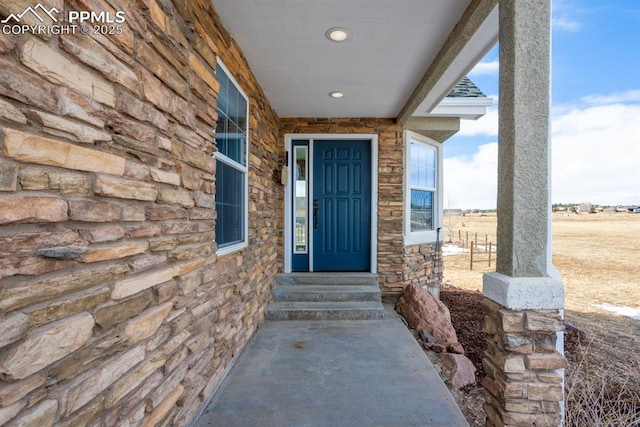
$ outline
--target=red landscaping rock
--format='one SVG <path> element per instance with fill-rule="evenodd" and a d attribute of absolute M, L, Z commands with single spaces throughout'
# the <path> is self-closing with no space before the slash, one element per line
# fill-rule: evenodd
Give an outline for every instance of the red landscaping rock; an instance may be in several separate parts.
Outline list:
<path fill-rule="evenodd" d="M 452 325 L 449 310 L 443 303 L 436 298 L 428 291 L 423 289 L 416 285 L 409 285 L 405 289 L 396 306 L 396 311 L 405 318 L 411 328 L 418 330 L 424 329 L 435 338 L 437 343 L 445 345 L 449 352 L 464 354 L 464 350 L 458 341 L 455 330 Z"/>
<path fill-rule="evenodd" d="M 450 381 L 453 386 L 459 389 L 474 383 L 476 379 L 475 377 L 476 369 L 472 362 L 466 356 L 459 354 L 446 353 L 441 355 L 441 359 L 445 368 L 451 373 Z"/>
<path fill-rule="evenodd" d="M 446 353 L 446 346 L 441 344 L 432 344 L 431 349 L 433 351 L 436 353 Z"/>

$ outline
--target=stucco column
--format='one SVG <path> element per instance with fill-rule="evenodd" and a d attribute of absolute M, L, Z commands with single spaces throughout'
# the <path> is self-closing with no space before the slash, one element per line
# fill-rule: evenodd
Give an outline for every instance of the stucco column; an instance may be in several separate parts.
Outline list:
<path fill-rule="evenodd" d="M 562 343 L 564 295 L 563 282 L 551 264 L 550 158 L 550 85 L 551 7 L 550 0 L 509 0 L 499 2 L 500 79 L 499 134 L 497 262 L 495 273 L 484 274 L 483 285 L 486 312 L 485 331 L 488 336 L 484 362 L 487 375 L 482 385 L 486 388 L 484 409 L 488 417 L 488 425 L 561 425 L 563 417 L 563 389 L 565 360 Z"/>

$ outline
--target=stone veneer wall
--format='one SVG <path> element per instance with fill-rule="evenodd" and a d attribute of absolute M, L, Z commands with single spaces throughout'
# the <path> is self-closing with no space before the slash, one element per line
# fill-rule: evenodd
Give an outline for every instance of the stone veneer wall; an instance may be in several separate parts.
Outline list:
<path fill-rule="evenodd" d="M 276 117 L 240 51 L 220 23 L 209 1 L 138 0 L 72 1 L 51 0 L 44 5 L 75 10 L 125 10 L 124 34 L 109 36 L 68 35 L 40 37 L 0 35 L 0 351 L 0 425 L 74 426 L 87 425 L 185 425 L 216 389 L 229 365 L 263 319 L 275 273 L 281 269 L 283 190 L 272 176 L 282 157 Z M 218 55 L 248 95 L 250 106 L 249 209 L 249 246 L 244 250 L 217 259 L 214 235 L 216 213 L 212 197 L 215 190 L 214 134 L 218 85 L 214 72 Z M 32 2 L 5 2 L 0 10 L 5 17 L 7 7 L 27 7 Z"/>
<path fill-rule="evenodd" d="M 413 283 L 424 287 L 438 295 L 442 274 L 442 258 L 433 244 L 404 246 L 403 237 L 403 158 L 404 152 L 403 129 L 391 119 L 363 118 L 341 118 L 325 119 L 303 118 L 281 118 L 280 123 L 280 137 L 288 133 L 367 134 L 378 134 L 378 152 L 378 272 L 380 285 L 384 299 L 395 300 L 400 296 L 406 286 Z"/>
<path fill-rule="evenodd" d="M 487 426 L 559 426 L 562 421 L 562 403 L 564 399 L 563 376 L 557 370 L 566 368 L 566 358 L 556 350 L 557 340 L 563 338 L 558 333 L 565 329 L 560 310 L 509 310 L 487 298 L 483 301 L 486 312 L 484 331 L 487 335 L 487 346 L 483 363 L 486 376 L 482 383 L 484 390 L 485 402 L 483 406 L 487 417 Z"/>
<path fill-rule="evenodd" d="M 429 291 L 439 299 L 440 289 L 442 283 L 443 269 L 442 251 L 435 248 L 435 244 L 424 244 L 420 245 L 409 246 L 405 247 L 405 262 L 404 285 L 415 284 Z"/>

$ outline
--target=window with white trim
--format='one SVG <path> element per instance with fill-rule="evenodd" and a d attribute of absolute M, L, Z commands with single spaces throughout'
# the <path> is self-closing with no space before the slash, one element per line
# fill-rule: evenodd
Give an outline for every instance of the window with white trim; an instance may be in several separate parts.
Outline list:
<path fill-rule="evenodd" d="M 442 209 L 442 165 L 441 144 L 422 135 L 409 131 L 404 131 L 405 147 L 405 173 L 404 180 L 405 184 L 404 201 L 404 235 L 405 245 L 436 242 L 437 236 L 437 229 L 441 227 Z"/>
<path fill-rule="evenodd" d="M 248 104 L 247 97 L 222 63 L 218 62 L 216 74 L 220 87 L 218 94 L 218 117 L 216 131 L 217 150 L 215 157 L 217 162 L 216 175 L 216 187 L 215 202 L 217 214 L 216 231 L 216 240 L 219 249 L 218 254 L 228 253 L 247 246 L 248 222 Z"/>

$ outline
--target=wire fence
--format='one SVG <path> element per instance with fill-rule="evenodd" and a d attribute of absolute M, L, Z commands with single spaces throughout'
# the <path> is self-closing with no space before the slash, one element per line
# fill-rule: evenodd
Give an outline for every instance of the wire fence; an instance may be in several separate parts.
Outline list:
<path fill-rule="evenodd" d="M 453 238 L 451 243 L 468 250 L 470 255 L 469 264 L 470 270 L 473 270 L 474 263 L 483 263 L 491 267 L 492 263 L 495 263 L 495 258 L 497 246 L 493 241 L 495 241 L 495 237 L 488 234 L 480 234 L 476 232 L 463 231 L 459 229 L 457 233 L 453 233 Z"/>
<path fill-rule="evenodd" d="M 475 242 L 471 242 L 470 247 L 470 270 L 473 270 L 474 263 L 487 263 L 490 268 L 492 264 L 492 260 L 495 261 L 496 247 L 492 242 L 484 245 L 479 245 Z"/>

